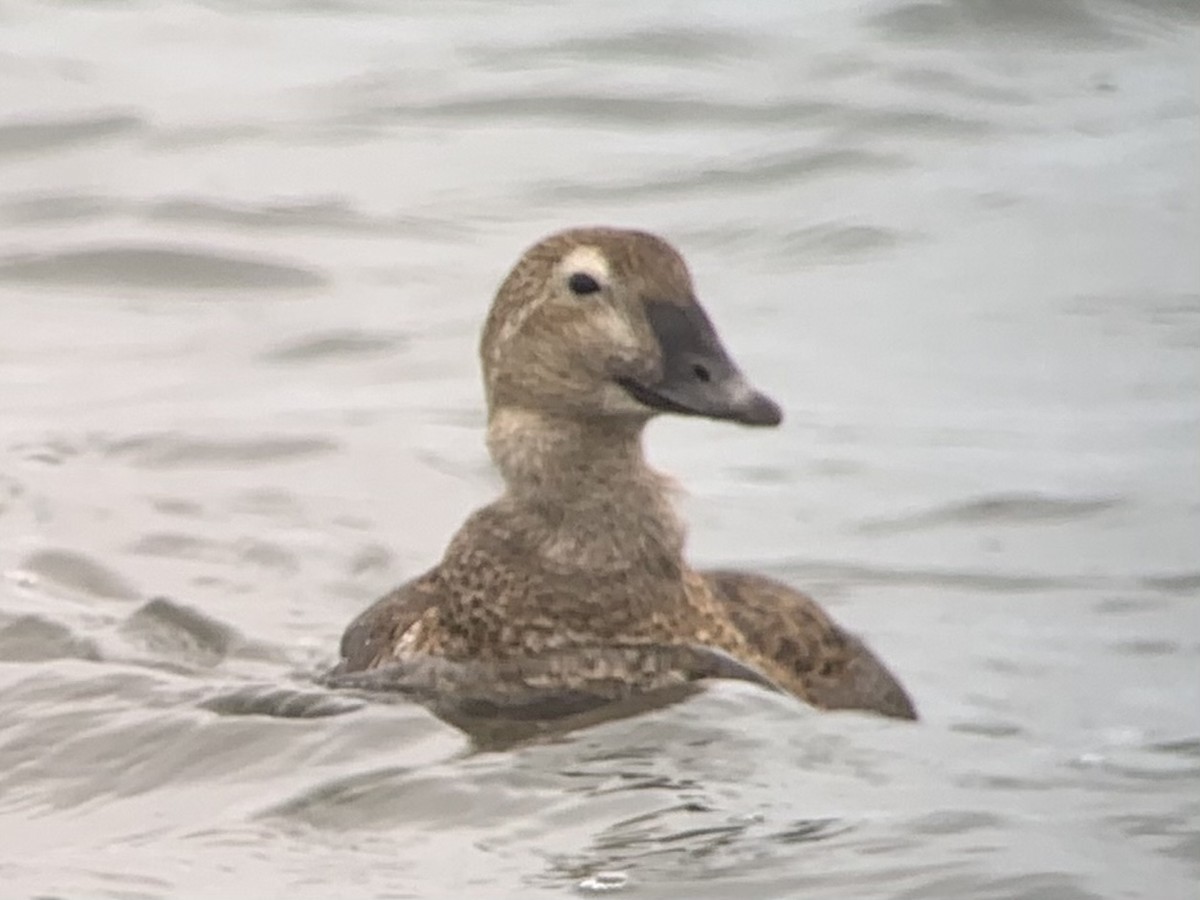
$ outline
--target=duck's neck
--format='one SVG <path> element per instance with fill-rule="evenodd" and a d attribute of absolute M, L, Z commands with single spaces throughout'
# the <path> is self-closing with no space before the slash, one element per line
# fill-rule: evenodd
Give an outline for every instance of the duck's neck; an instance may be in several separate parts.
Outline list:
<path fill-rule="evenodd" d="M 671 482 L 646 465 L 641 440 L 644 421 L 633 419 L 579 419 L 514 408 L 500 408 L 490 413 L 487 440 L 489 451 L 505 480 L 507 491 L 501 503 L 519 517 L 547 565 L 562 571 L 616 572 L 636 567 L 679 568 L 685 534 L 671 502 Z"/>

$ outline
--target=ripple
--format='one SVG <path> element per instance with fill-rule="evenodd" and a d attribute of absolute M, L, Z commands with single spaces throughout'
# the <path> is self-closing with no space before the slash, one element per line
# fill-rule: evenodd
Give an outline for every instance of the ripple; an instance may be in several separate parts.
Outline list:
<path fill-rule="evenodd" d="M 144 122 L 137 116 L 126 114 L 97 114 L 83 117 L 0 122 L 0 155 L 17 155 L 40 153 L 74 145 L 91 143 L 108 138 L 136 133 L 143 128 Z"/>
<path fill-rule="evenodd" d="M 1189 292 L 1165 292 L 1132 296 L 1124 292 L 1114 292 L 1110 294 L 1090 294 L 1073 298 L 1065 302 L 1063 307 L 1067 312 L 1095 321 L 1106 329 L 1143 331 L 1154 336 L 1166 346 L 1188 348 L 1200 347 L 1200 294 Z"/>
<path fill-rule="evenodd" d="M 359 710 L 365 706 L 364 702 L 340 695 L 261 685 L 245 687 L 211 696 L 198 704 L 203 708 L 220 715 L 310 719 L 342 715 Z"/>
<path fill-rule="evenodd" d="M 60 465 L 82 453 L 82 444 L 59 437 L 51 437 L 35 441 L 18 443 L 13 446 L 12 450 L 20 455 L 22 459 L 47 465 Z"/>
<path fill-rule="evenodd" d="M 796 127 L 805 120 L 824 117 L 841 109 L 837 104 L 813 99 L 760 103 L 738 103 L 682 98 L 642 96 L 610 96 L 576 93 L 557 94 L 499 95 L 450 100 L 421 106 L 396 108 L 398 114 L 467 120 L 529 118 L 548 119 L 579 124 L 599 123 L 659 129 L 672 126 L 768 125 L 775 124 Z"/>
<path fill-rule="evenodd" d="M 982 119 L 930 110 L 864 109 L 848 110 L 848 120 L 840 132 L 842 136 L 881 136 L 898 137 L 907 135 L 953 137 L 978 136 L 995 130 L 996 126 Z"/>
<path fill-rule="evenodd" d="M 1093 580 L 1079 577 L 1060 577 L 946 569 L 918 569 L 835 562 L 777 560 L 753 564 L 756 570 L 785 579 L 829 580 L 847 584 L 879 584 L 963 589 L 984 592 L 1027 592 L 1057 590 L 1093 585 Z"/>
<path fill-rule="evenodd" d="M 888 895 L 899 900 L 925 900 L 932 898 L 978 898 L 982 900 L 1067 900 L 1104 900 L 1104 896 L 1080 888 L 1079 879 L 1073 875 L 1055 872 L 1033 872 L 1024 875 L 999 877 L 982 874 L 967 874 L 931 877 L 918 887 Z"/>
<path fill-rule="evenodd" d="M 872 255 L 901 243 L 905 238 L 896 230 L 865 225 L 838 223 L 829 223 L 793 231 L 780 235 L 777 241 L 776 252 L 791 259 L 800 258 L 825 261 L 851 259 Z"/>
<path fill-rule="evenodd" d="M 158 512 L 168 516 L 189 519 L 199 519 L 205 515 L 204 507 L 193 499 L 184 497 L 155 497 L 150 499 L 151 506 Z"/>
<path fill-rule="evenodd" d="M 919 67 L 900 69 L 892 77 L 897 83 L 912 86 L 924 92 L 936 92 L 944 95 L 964 98 L 970 100 L 1016 106 L 1027 106 L 1035 102 L 1035 97 L 1029 93 L 1011 87 L 983 83 L 974 77 L 947 69 Z"/>
<path fill-rule="evenodd" d="M 299 571 L 300 563 L 296 556 L 282 545 L 260 539 L 244 538 L 229 542 L 221 542 L 197 537 L 191 534 L 175 532 L 152 532 L 143 535 L 128 545 L 128 552 L 140 555 L 183 560 L 238 561 L 285 574 L 293 574 Z"/>
<path fill-rule="evenodd" d="M 1164 592 L 1176 594 L 1194 594 L 1200 591 L 1200 572 L 1187 572 L 1178 574 L 1149 576 L 1143 579 L 1142 583 L 1146 586 Z"/>
<path fill-rule="evenodd" d="M 1054 497 L 1041 494 L 1012 493 L 991 495 L 964 501 L 958 501 L 910 515 L 864 523 L 859 530 L 869 533 L 876 532 L 888 533 L 912 531 L 949 525 L 999 523 L 1029 523 L 1049 521 L 1071 521 L 1091 517 L 1121 506 L 1126 501 L 1113 497 Z"/>
<path fill-rule="evenodd" d="M 851 827 L 847 822 L 833 818 L 819 818 L 817 819 L 806 819 L 793 822 L 783 829 L 771 835 L 772 839 L 778 842 L 791 844 L 802 843 L 810 843 L 827 839 L 850 831 Z"/>
<path fill-rule="evenodd" d="M 141 593 L 120 575 L 107 567 L 81 554 L 70 550 L 51 548 L 34 552 L 22 560 L 20 567 L 40 580 L 52 583 L 70 590 L 103 599 L 130 600 L 140 597 Z"/>
<path fill-rule="evenodd" d="M 203 613 L 160 596 L 148 601 L 125 620 L 120 627 L 121 633 L 146 649 L 175 663 L 207 668 L 217 664 L 247 642 L 234 628 Z"/>
<path fill-rule="evenodd" d="M 324 781 L 261 813 L 264 817 L 281 818 L 331 830 L 370 828 L 402 822 L 408 827 L 439 828 L 511 827 L 512 823 L 536 817 L 558 800 L 551 793 L 526 785 L 524 790 L 514 790 L 503 765 L 486 759 L 477 763 L 430 765 L 421 769 L 393 766 Z"/>
<path fill-rule="evenodd" d="M 481 61 L 512 62 L 524 69 L 530 59 L 565 58 L 639 61 L 643 60 L 657 63 L 714 61 L 750 52 L 755 44 L 727 30 L 717 30 L 688 25 L 674 27 L 653 27 L 610 34 L 591 34 L 585 37 L 571 37 L 552 43 L 521 44 L 502 47 L 482 45 L 471 50 Z"/>
<path fill-rule="evenodd" d="M 1174 782 L 1187 785 L 1200 775 L 1200 754 L 1196 738 L 1184 738 L 1177 741 L 1122 744 L 1110 743 L 1095 750 L 1083 753 L 1070 762 L 1073 767 L 1079 769 L 1097 768 L 1126 780 L 1138 782 Z"/>
<path fill-rule="evenodd" d="M 383 335 L 375 333 L 345 329 L 314 334 L 282 344 L 264 354 L 262 358 L 277 362 L 298 363 L 334 361 L 377 355 L 404 347 L 405 339 L 398 335 Z"/>
<path fill-rule="evenodd" d="M 36 615 L 24 615 L 16 618 L 0 627 L 0 659 L 9 662 L 41 662 L 52 659 L 73 658 L 95 661 L 102 657 L 98 648 L 91 640 L 79 636 L 67 626 Z"/>
<path fill-rule="evenodd" d="M 1108 46 L 1128 43 L 1130 39 L 1116 28 L 1116 22 L 1093 12 L 1090 6 L 1081 0 L 1058 0 L 1050 4 L 1037 0 L 1008 0 L 1000 4 L 987 0 L 960 0 L 954 3 L 936 3 L 919 1 L 899 4 L 895 8 L 868 19 L 868 23 L 889 37 L 943 43 L 970 40 L 1002 40 L 1023 39 L 1028 42 L 1051 43 L 1060 46 Z"/>
<path fill-rule="evenodd" d="M 38 254 L 26 254 L 0 259 L 0 281 L 59 286 L 88 286 L 195 291 L 315 289 L 327 285 L 327 279 L 316 271 L 296 265 L 231 254 L 222 251 L 134 244 L 90 247 Z"/>
<path fill-rule="evenodd" d="M 907 828 L 916 833 L 930 835 L 942 835 L 961 834 L 982 829 L 999 828 L 1003 826 L 1005 820 L 992 813 L 970 810 L 943 810 L 931 813 L 909 822 Z"/>
<path fill-rule="evenodd" d="M 146 205 L 130 204 L 130 211 L 144 214 L 149 221 L 236 227 L 241 229 L 280 232 L 303 230 L 317 230 L 348 234 L 372 234 L 403 235 L 416 240 L 457 242 L 473 233 L 474 225 L 461 219 L 419 214 L 369 215 L 341 200 L 333 199 L 254 204 L 242 201 L 188 197 L 174 197 Z"/>
<path fill-rule="evenodd" d="M 1172 640 L 1158 639 L 1131 639 L 1114 642 L 1110 645 L 1113 652 L 1133 656 L 1168 656 L 1179 652 L 1183 649 L 1178 642 Z"/>
<path fill-rule="evenodd" d="M 1108 821 L 1127 836 L 1137 839 L 1151 838 L 1160 840 L 1155 841 L 1164 855 L 1182 860 L 1191 864 L 1194 869 L 1200 869 L 1200 832 L 1196 828 L 1194 816 L 1173 814 L 1161 815 L 1134 815 L 1112 816 Z"/>
<path fill-rule="evenodd" d="M 1025 734 L 1026 729 L 1021 725 L 1011 722 L 992 720 L 987 721 L 975 720 L 958 722 L 951 726 L 952 730 L 964 734 L 969 734 L 992 738 L 1008 738 Z"/>
<path fill-rule="evenodd" d="M 243 206 L 197 199 L 169 199 L 154 204 L 149 208 L 148 217 L 152 220 L 176 222 L 190 222 L 270 229 L 309 228 L 316 227 L 346 231 L 360 231 L 373 230 L 378 226 L 371 219 L 354 210 L 344 202 L 335 200 Z"/>
<path fill-rule="evenodd" d="M 772 832 L 762 816 L 731 815 L 693 802 L 671 805 L 614 822 L 596 833 L 584 851 L 558 855 L 536 881 L 549 885 L 578 884 L 608 871 L 631 871 L 648 880 L 673 880 L 677 877 L 694 878 L 702 871 L 729 871 L 783 860 L 799 844 L 829 841 L 853 831 L 848 823 L 834 818 L 801 819 Z"/>
<path fill-rule="evenodd" d="M 659 178 L 619 182 L 607 177 L 605 181 L 596 183 L 560 182 L 544 183 L 537 191 L 551 200 L 577 202 L 583 199 L 602 199 L 631 196 L 644 197 L 759 188 L 777 189 L 781 183 L 814 178 L 824 175 L 894 169 L 908 165 L 909 161 L 902 155 L 850 147 L 835 148 L 813 148 L 746 161 L 737 167 L 713 167 L 680 175 L 663 173 Z"/>
<path fill-rule="evenodd" d="M 1158 752 L 1177 755 L 1196 760 L 1200 763 L 1200 736 L 1196 737 L 1157 742 L 1149 745 L 1148 749 Z"/>
<path fill-rule="evenodd" d="M 175 434 L 156 434 L 108 442 L 103 448 L 106 455 L 124 458 L 136 466 L 154 469 L 183 468 L 201 465 L 272 463 L 282 460 L 323 454 L 337 450 L 337 442 L 321 437 L 266 437 L 244 441 L 229 440 L 221 441 Z"/>
<path fill-rule="evenodd" d="M 35 197 L 25 197 L 7 201 L 0 205 L 0 215 L 12 224 L 45 224 L 76 221 L 105 217 L 122 210 L 122 204 L 107 197 L 85 194 L 49 194 Z"/>
<path fill-rule="evenodd" d="M 127 547 L 128 551 L 135 554 L 176 559 L 218 559 L 222 552 L 218 543 L 188 534 L 171 532 L 156 532 L 143 535 Z"/>
<path fill-rule="evenodd" d="M 257 539 L 246 538 L 238 541 L 235 548 L 239 558 L 245 562 L 264 568 L 287 574 L 294 574 L 300 571 L 300 562 L 297 557 L 283 546 L 274 542 Z"/>
<path fill-rule="evenodd" d="M 288 799 L 269 807 L 260 814 L 264 818 L 283 818 L 318 827 L 333 825 L 361 826 L 365 820 L 359 815 L 361 807 L 369 803 L 373 808 L 379 809 L 373 801 L 381 794 L 391 791 L 415 771 L 409 767 L 389 766 L 381 769 L 332 778 L 304 789 Z"/>

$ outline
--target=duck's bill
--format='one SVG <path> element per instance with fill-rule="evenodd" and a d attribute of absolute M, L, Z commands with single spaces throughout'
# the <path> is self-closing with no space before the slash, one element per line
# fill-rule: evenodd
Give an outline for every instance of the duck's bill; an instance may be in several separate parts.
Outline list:
<path fill-rule="evenodd" d="M 656 384 L 646 384 L 631 378 L 619 378 L 618 382 L 634 399 L 653 410 L 733 421 L 754 426 L 776 426 L 783 420 L 780 407 L 771 399 L 751 386 L 727 354 L 703 308 L 693 302 L 684 305 L 663 301 L 650 301 L 644 304 L 648 321 L 660 345 L 663 359 L 663 377 Z"/>

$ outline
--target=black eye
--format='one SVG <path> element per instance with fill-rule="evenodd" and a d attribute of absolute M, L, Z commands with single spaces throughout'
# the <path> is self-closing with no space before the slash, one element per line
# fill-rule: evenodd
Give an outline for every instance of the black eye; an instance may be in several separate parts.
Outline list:
<path fill-rule="evenodd" d="M 569 288 L 575 295 L 580 296 L 588 295 L 600 291 L 601 287 L 598 281 L 592 276 L 583 272 L 576 272 L 569 277 L 567 283 Z"/>

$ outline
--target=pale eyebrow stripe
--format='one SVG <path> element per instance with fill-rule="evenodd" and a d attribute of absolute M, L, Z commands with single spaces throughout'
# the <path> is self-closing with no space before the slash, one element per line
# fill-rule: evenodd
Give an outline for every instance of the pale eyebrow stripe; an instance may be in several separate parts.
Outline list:
<path fill-rule="evenodd" d="M 606 284 L 610 279 L 611 269 L 608 259 L 597 247 L 590 245 L 582 245 L 575 248 L 563 258 L 558 267 L 560 275 L 568 276 L 576 272 L 586 272 Z"/>

